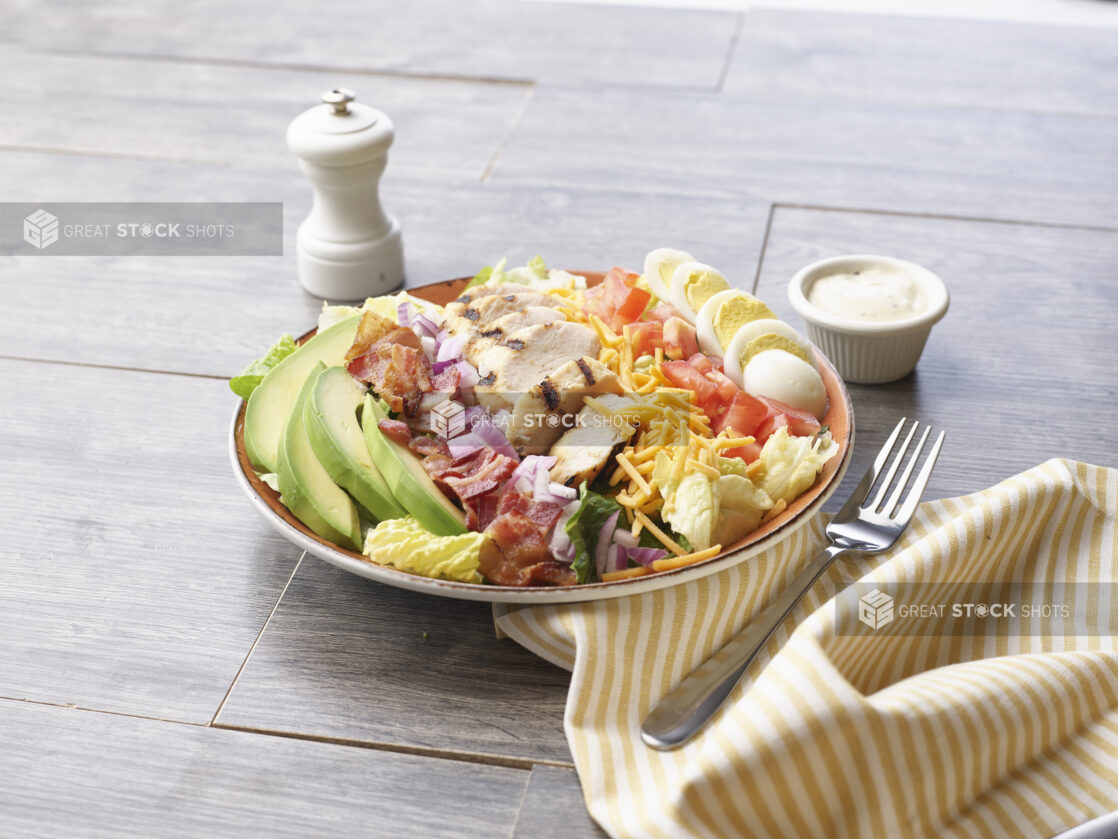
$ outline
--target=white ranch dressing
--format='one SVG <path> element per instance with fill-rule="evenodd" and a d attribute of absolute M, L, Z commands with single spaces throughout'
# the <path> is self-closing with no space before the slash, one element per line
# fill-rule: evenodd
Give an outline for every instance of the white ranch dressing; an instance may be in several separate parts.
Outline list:
<path fill-rule="evenodd" d="M 832 274 L 818 278 L 811 285 L 806 298 L 811 304 L 833 316 L 849 320 L 868 322 L 890 322 L 903 320 L 924 312 L 929 304 L 923 287 L 907 273 L 893 267 L 867 267 L 859 270 Z"/>

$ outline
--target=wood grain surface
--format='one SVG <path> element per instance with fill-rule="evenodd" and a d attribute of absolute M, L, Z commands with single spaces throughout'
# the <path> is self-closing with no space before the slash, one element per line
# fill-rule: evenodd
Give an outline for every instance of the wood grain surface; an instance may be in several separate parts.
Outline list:
<path fill-rule="evenodd" d="M 812 101 L 603 87 L 592 98 L 563 87 L 538 89 L 496 165 L 491 179 L 497 184 L 588 186 L 724 197 L 750 196 L 781 203 L 1099 226 L 1118 228 L 1118 119 L 991 109 L 935 107 L 909 101 L 894 104 L 825 100 Z"/>
<path fill-rule="evenodd" d="M 732 12 L 498 0 L 473 0 L 468 5 L 454 0 L 337 0 L 326 9 L 316 4 L 286 3 L 280 15 L 271 0 L 206 0 L 187 4 L 158 0 L 138 6 L 128 0 L 107 0 L 92 6 L 82 0 L 37 0 L 23 3 L 23 13 L 10 20 L 9 38 L 49 49 L 283 66 L 312 66 L 399 74 L 464 76 L 485 79 L 537 80 L 566 84 L 614 83 L 714 89 L 732 49 L 738 15 Z"/>
<path fill-rule="evenodd" d="M 0 440 L 4 492 L 0 521 L 0 696 L 199 723 L 209 723 L 290 575 L 301 552 L 267 530 L 243 526 L 253 512 L 229 478 L 228 456 L 222 445 L 229 425 L 230 397 L 224 381 L 0 359 L 3 429 Z"/>
<path fill-rule="evenodd" d="M 560 825 L 564 839 L 599 839 L 608 835 L 584 812 L 582 792 L 577 775 L 572 769 L 548 766 L 536 766 L 532 770 L 526 791 L 512 835 L 512 839 L 536 839 L 554 834 Z"/>
<path fill-rule="evenodd" d="M 216 721 L 218 725 L 393 745 L 428 751 L 476 754 L 487 760 L 571 762 L 562 728 L 568 674 L 507 640 L 496 638 L 489 604 L 449 600 L 397 589 L 355 577 L 308 555 L 292 581 Z"/>
<path fill-rule="evenodd" d="M 5 835 L 25 839 L 66 836 L 111 839 L 161 837 L 276 837 L 343 836 L 381 838 L 500 836 L 510 831 L 530 773 L 524 771 L 334 745 L 0 700 L 0 728 L 4 733 L 4 747 L 0 752 L 0 807 Z M 417 808 L 417 796 L 438 791 Z"/>
<path fill-rule="evenodd" d="M 818 13 L 810 15 L 774 9 L 752 9 L 747 13 L 723 90 L 775 100 L 804 99 L 835 102 L 859 101 L 1001 109 L 1118 116 L 1118 56 L 1113 29 L 1069 29 L 1060 26 L 955 20 L 949 18 Z"/>

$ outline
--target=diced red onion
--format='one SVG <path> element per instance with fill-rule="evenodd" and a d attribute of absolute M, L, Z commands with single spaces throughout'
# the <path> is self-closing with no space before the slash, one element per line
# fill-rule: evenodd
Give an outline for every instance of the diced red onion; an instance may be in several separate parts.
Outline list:
<path fill-rule="evenodd" d="M 410 328 L 411 324 L 411 303 L 404 301 L 397 306 L 398 320 L 401 327 Z"/>
<path fill-rule="evenodd" d="M 575 558 L 576 552 L 575 547 L 566 532 L 566 526 L 570 519 L 579 509 L 581 502 L 577 500 L 566 505 L 563 509 L 553 528 L 549 546 L 556 559 L 569 563 Z"/>
<path fill-rule="evenodd" d="M 487 419 L 483 419 L 472 426 L 472 431 L 497 453 L 505 455 L 519 462 L 519 456 L 509 442 L 503 431 Z"/>
<path fill-rule="evenodd" d="M 429 360 L 435 357 L 436 352 L 433 338 L 425 335 L 420 336 L 420 342 L 425 355 L 427 356 Z"/>
<path fill-rule="evenodd" d="M 438 346 L 436 354 L 436 360 L 440 361 L 455 360 L 461 358 L 466 341 L 466 336 L 452 336 L 444 339 Z"/>
<path fill-rule="evenodd" d="M 632 535 L 631 531 L 624 528 L 619 528 L 615 531 L 613 539 L 615 543 L 619 544 L 627 548 L 634 548 L 638 546 L 639 542 L 637 538 Z"/>
<path fill-rule="evenodd" d="M 631 548 L 626 548 L 626 559 L 631 560 L 643 566 L 651 566 L 653 562 L 665 558 L 668 554 L 667 550 L 655 548 L 633 547 Z"/>
<path fill-rule="evenodd" d="M 457 364 L 457 362 L 453 360 L 447 360 L 445 361 L 435 361 L 432 365 L 432 374 L 438 375 L 448 368 Z"/>
<path fill-rule="evenodd" d="M 607 571 L 620 571 L 627 567 L 626 548 L 615 542 L 608 546 L 607 552 L 606 567 Z"/>
<path fill-rule="evenodd" d="M 575 488 L 566 486 L 563 484 L 555 482 L 550 482 L 548 490 L 551 495 L 566 500 L 577 499 L 578 492 Z"/>
<path fill-rule="evenodd" d="M 428 336 L 433 338 L 439 331 L 438 325 L 423 313 L 418 313 L 415 318 L 413 327 L 418 327 Z"/>
<path fill-rule="evenodd" d="M 467 361 L 463 359 L 458 359 L 455 363 L 460 373 L 459 386 L 465 388 L 472 387 L 478 383 L 480 377 L 476 369 Z"/>
<path fill-rule="evenodd" d="M 611 569 L 608 565 L 609 551 L 613 534 L 620 513 L 619 509 L 607 518 L 599 534 L 595 551 L 595 563 L 599 577 Z"/>

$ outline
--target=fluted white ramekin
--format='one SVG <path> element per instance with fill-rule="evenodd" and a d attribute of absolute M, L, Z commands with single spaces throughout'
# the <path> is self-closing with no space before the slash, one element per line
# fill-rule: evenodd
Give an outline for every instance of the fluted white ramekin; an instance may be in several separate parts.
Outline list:
<path fill-rule="evenodd" d="M 853 383 L 874 384 L 895 381 L 915 369 L 933 325 L 943 317 L 949 306 L 949 294 L 942 280 L 929 270 L 908 261 L 877 255 L 847 255 L 820 260 L 803 268 L 791 280 L 788 293 L 791 304 L 804 321 L 808 338 L 828 357 L 845 380 Z M 889 322 L 866 322 L 838 317 L 822 310 L 809 302 L 808 297 L 812 283 L 819 278 L 834 274 L 869 269 L 876 267 L 902 271 L 923 287 L 928 305 L 923 312 L 905 319 Z"/>

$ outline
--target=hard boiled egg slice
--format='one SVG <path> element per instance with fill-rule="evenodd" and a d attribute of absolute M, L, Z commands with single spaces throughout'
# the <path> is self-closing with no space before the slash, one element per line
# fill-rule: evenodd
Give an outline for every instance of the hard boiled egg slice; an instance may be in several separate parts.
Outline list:
<path fill-rule="evenodd" d="M 654 295 L 662 301 L 669 301 L 670 297 L 669 291 L 671 278 L 676 268 L 681 264 L 694 261 L 693 257 L 688 253 L 680 250 L 668 248 L 659 248 L 647 253 L 644 263 L 644 278 Z"/>
<path fill-rule="evenodd" d="M 704 303 L 697 313 L 695 322 L 700 349 L 708 355 L 725 356 L 732 338 L 744 324 L 759 319 L 775 319 L 775 315 L 762 301 L 747 292 L 736 289 L 728 289 L 714 295 Z"/>
<path fill-rule="evenodd" d="M 817 368 L 783 349 L 768 349 L 755 354 L 746 365 L 743 374 L 743 389 L 750 394 L 769 397 L 795 408 L 811 412 L 818 419 L 822 419 L 826 411 L 827 399 L 825 387 Z"/>
<path fill-rule="evenodd" d="M 789 325 L 775 318 L 764 318 L 746 322 L 738 328 L 726 349 L 724 357 L 724 368 L 726 375 L 738 385 L 743 387 L 743 371 L 751 358 L 763 350 L 776 348 L 789 351 L 809 364 L 813 364 L 811 345 Z"/>
<path fill-rule="evenodd" d="M 679 265 L 672 274 L 669 292 L 669 299 L 672 305 L 685 320 L 692 324 L 696 324 L 697 312 L 705 302 L 718 293 L 730 289 L 729 283 L 721 273 L 712 267 L 702 263 L 691 261 Z"/>

